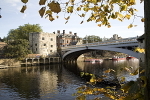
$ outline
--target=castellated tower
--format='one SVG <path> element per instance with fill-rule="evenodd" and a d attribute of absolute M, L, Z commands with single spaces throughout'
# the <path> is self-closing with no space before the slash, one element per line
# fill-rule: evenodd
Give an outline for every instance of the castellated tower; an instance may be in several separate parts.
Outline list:
<path fill-rule="evenodd" d="M 57 52 L 56 41 L 56 34 L 54 33 L 49 33 L 39 32 L 35 32 L 33 33 L 29 33 L 29 40 L 30 50 L 31 50 L 33 54 L 40 54 L 44 56 L 55 56 Z"/>

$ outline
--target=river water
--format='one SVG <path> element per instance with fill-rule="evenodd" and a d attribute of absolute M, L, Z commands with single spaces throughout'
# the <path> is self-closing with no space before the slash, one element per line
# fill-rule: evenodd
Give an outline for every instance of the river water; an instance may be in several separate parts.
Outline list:
<path fill-rule="evenodd" d="M 125 77 L 126 81 L 135 80 L 138 78 L 138 75 L 131 76 L 127 70 L 123 70 L 124 68 L 132 70 L 132 71 L 139 67 L 139 61 L 135 59 L 135 60 L 116 61 L 108 60 L 104 61 L 101 63 L 97 63 L 79 62 L 76 64 L 55 64 L 38 66 L 30 67 L 21 67 L 4 69 L 0 69 L 0 100 L 75 100 L 76 96 L 72 95 L 78 91 L 76 89 L 80 86 L 86 85 L 87 81 L 83 78 L 80 75 L 81 72 L 94 74 L 96 75 L 100 75 L 107 74 L 109 73 L 104 73 L 105 70 L 111 69 L 115 70 L 113 72 L 109 74 L 108 80 L 115 79 L 113 78 L 121 79 L 121 77 Z M 87 97 L 87 100 L 91 100 L 91 97 Z"/>

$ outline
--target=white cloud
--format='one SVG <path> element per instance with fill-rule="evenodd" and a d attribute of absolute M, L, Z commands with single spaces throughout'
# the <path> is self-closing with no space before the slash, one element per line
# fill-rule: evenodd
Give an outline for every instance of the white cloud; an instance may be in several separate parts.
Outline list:
<path fill-rule="evenodd" d="M 6 0 L 5 2 L 9 4 L 14 7 L 16 7 L 20 4 L 18 3 L 21 3 L 21 0 Z"/>
<path fill-rule="evenodd" d="M 24 14 L 23 17 L 24 20 L 27 16 L 27 14 Z"/>
<path fill-rule="evenodd" d="M 4 0 L 8 3 L 16 3 L 21 2 L 21 0 Z"/>

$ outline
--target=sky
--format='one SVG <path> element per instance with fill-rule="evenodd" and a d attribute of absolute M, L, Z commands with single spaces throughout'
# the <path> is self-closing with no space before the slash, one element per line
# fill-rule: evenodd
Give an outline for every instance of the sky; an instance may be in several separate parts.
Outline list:
<path fill-rule="evenodd" d="M 29 1 L 27 4 L 27 9 L 24 14 L 20 12 L 21 9 L 24 4 L 20 1 L 22 0 L 0 0 L 0 6 L 1 10 L 0 13 L 2 17 L 1 19 L 0 17 L 0 36 L 1 38 L 6 37 L 8 33 L 11 29 L 15 29 L 19 27 L 17 26 L 22 26 L 25 24 L 39 24 L 45 33 L 46 32 L 50 32 L 48 33 L 57 32 L 59 29 L 62 33 L 64 29 L 66 33 L 69 33 L 70 31 L 73 33 L 77 33 L 78 36 L 82 38 L 86 36 L 93 35 L 98 36 L 102 38 L 110 38 L 114 35 L 112 34 L 119 34 L 117 35 L 123 38 L 134 37 L 142 35 L 144 32 L 144 23 L 141 22 L 141 18 L 139 18 L 139 17 L 135 19 L 133 24 L 138 26 L 129 29 L 127 28 L 129 24 L 133 22 L 133 19 L 129 20 L 124 20 L 126 21 L 121 22 L 117 20 L 112 20 L 110 21 L 111 25 L 111 28 L 104 27 L 98 27 L 96 22 L 86 22 L 86 21 L 82 24 L 79 23 L 82 21 L 82 18 L 78 17 L 76 14 L 72 14 L 67 24 L 65 24 L 66 20 L 64 18 L 64 13 L 62 13 L 58 14 L 59 18 L 53 21 L 52 22 L 45 18 L 41 18 L 38 12 L 39 10 L 42 6 L 39 5 L 39 0 L 27 0 Z M 137 15 L 139 16 L 143 16 L 144 14 L 144 9 L 143 4 L 139 4 L 140 0 L 137 0 L 137 4 L 134 8 L 138 9 Z"/>

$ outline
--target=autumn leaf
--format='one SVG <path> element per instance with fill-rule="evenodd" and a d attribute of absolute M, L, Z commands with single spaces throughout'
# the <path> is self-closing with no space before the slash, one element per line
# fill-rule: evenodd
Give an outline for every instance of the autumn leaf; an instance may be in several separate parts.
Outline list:
<path fill-rule="evenodd" d="M 84 23 L 83 22 L 82 20 L 80 24 Z"/>
<path fill-rule="evenodd" d="M 90 80 L 90 82 L 93 82 L 91 83 L 96 82 L 96 79 L 92 77 Z"/>
<path fill-rule="evenodd" d="M 68 23 L 68 19 L 65 23 L 66 25 Z"/>
<path fill-rule="evenodd" d="M 125 16 L 119 13 L 118 15 L 121 19 L 122 18 Z"/>
<path fill-rule="evenodd" d="M 127 14 L 126 13 L 125 18 L 127 18 L 129 20 L 131 17 L 131 15 Z"/>
<path fill-rule="evenodd" d="M 57 2 L 56 3 L 53 1 L 49 3 L 48 3 L 47 7 L 48 5 L 49 9 L 51 9 L 52 12 L 57 13 L 61 12 L 60 4 Z"/>
<path fill-rule="evenodd" d="M 67 11 L 68 13 L 72 13 L 73 11 L 73 6 L 69 6 L 67 9 Z"/>
<path fill-rule="evenodd" d="M 133 5 L 135 5 L 136 4 L 136 0 L 130 0 L 130 4 Z"/>
<path fill-rule="evenodd" d="M 106 92 L 106 89 L 102 88 L 98 88 L 97 91 L 104 92 Z"/>
<path fill-rule="evenodd" d="M 130 7 L 129 12 L 131 15 L 134 15 L 134 10 L 135 9 L 131 8 Z"/>
<path fill-rule="evenodd" d="M 77 9 L 75 10 L 80 11 L 81 9 L 81 7 L 77 7 Z"/>
<path fill-rule="evenodd" d="M 132 73 L 129 74 L 131 75 L 137 75 L 139 73 L 139 69 L 138 68 Z"/>
<path fill-rule="evenodd" d="M 116 70 L 110 69 L 106 70 L 105 69 L 104 73 L 110 73 L 110 71 L 116 72 L 114 71 Z"/>
<path fill-rule="evenodd" d="M 85 17 L 85 14 L 80 15 L 83 17 Z"/>
<path fill-rule="evenodd" d="M 24 5 L 21 10 L 21 11 L 19 12 L 24 13 L 25 9 L 26 10 L 27 7 L 28 6 Z"/>
<path fill-rule="evenodd" d="M 51 21 L 55 20 L 51 15 L 49 18 L 50 22 Z"/>
<path fill-rule="evenodd" d="M 131 23 L 128 27 L 128 29 L 133 27 L 133 25 Z"/>
<path fill-rule="evenodd" d="M 101 27 L 101 24 L 98 24 L 99 27 Z"/>
<path fill-rule="evenodd" d="M 112 70 L 109 69 L 107 70 L 105 70 L 104 73 L 108 73 Z"/>
<path fill-rule="evenodd" d="M 86 7 L 82 9 L 86 12 L 88 12 L 89 8 L 87 7 Z"/>
<path fill-rule="evenodd" d="M 125 82 L 126 77 L 125 79 L 125 77 L 121 77 L 121 81 L 120 79 L 121 82 Z"/>
<path fill-rule="evenodd" d="M 39 5 L 45 5 L 46 0 L 40 0 L 39 3 Z"/>
<path fill-rule="evenodd" d="M 145 49 L 137 47 L 133 50 L 136 52 L 143 53 L 145 53 Z"/>
<path fill-rule="evenodd" d="M 20 0 L 24 3 L 27 3 L 29 1 L 27 0 Z"/>
<path fill-rule="evenodd" d="M 47 14 L 52 14 L 52 11 L 50 10 L 48 10 L 44 13 Z"/>
<path fill-rule="evenodd" d="M 40 16 L 43 17 L 44 13 L 45 13 L 46 7 L 42 7 L 39 11 Z"/>
<path fill-rule="evenodd" d="M 71 17 L 69 16 L 66 18 L 65 19 L 67 20 Z"/>
<path fill-rule="evenodd" d="M 99 78 L 98 77 L 97 82 L 99 82 L 103 81 L 103 79 Z"/>
<path fill-rule="evenodd" d="M 121 6 L 120 11 L 126 11 L 127 9 L 127 5 L 125 4 Z"/>
<path fill-rule="evenodd" d="M 144 22 L 145 20 L 145 18 L 143 18 L 142 17 L 141 22 Z"/>
<path fill-rule="evenodd" d="M 144 73 L 145 72 L 144 68 L 141 72 L 140 70 L 140 74 Z"/>

